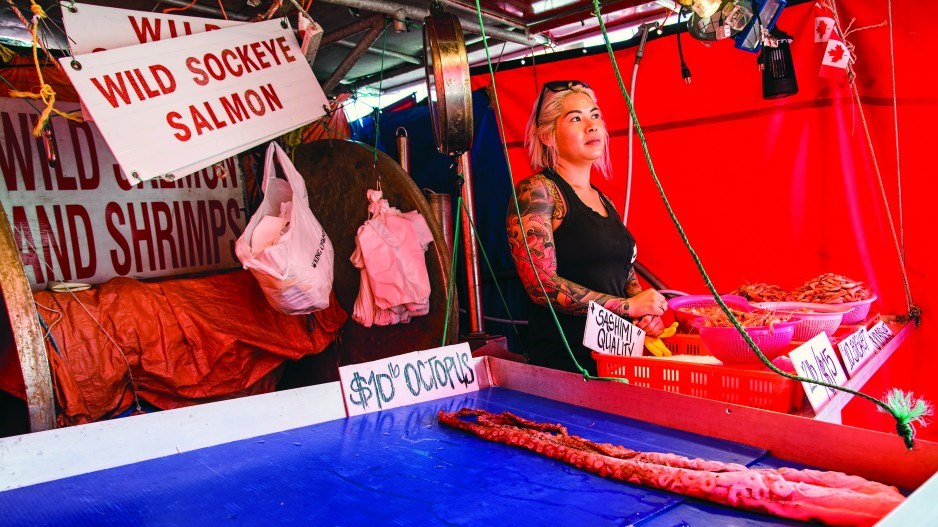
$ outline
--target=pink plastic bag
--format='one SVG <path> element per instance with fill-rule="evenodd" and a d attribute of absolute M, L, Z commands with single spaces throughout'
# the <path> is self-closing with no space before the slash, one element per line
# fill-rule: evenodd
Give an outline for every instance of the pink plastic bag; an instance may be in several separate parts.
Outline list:
<path fill-rule="evenodd" d="M 309 208 L 306 185 L 302 176 L 297 172 L 289 158 L 276 142 L 271 142 L 267 150 L 262 187 L 264 198 L 259 208 L 251 218 L 235 246 L 236 253 L 243 266 L 255 276 L 270 305 L 279 311 L 289 314 L 305 314 L 328 307 L 333 281 L 334 253 L 332 244 L 324 230 Z M 266 216 L 281 217 L 282 212 L 286 223 L 278 239 L 268 246 L 253 252 L 251 245 L 255 229 Z M 275 178 L 274 153 L 287 179 Z M 266 246 L 270 241 L 269 236 L 264 236 Z"/>

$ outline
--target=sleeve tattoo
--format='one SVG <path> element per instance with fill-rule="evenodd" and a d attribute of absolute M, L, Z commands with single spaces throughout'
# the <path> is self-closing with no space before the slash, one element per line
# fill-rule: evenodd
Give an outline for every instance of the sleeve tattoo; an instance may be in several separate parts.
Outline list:
<path fill-rule="evenodd" d="M 549 303 L 560 312 L 573 315 L 586 315 L 590 300 L 622 316 L 628 316 L 628 299 L 594 291 L 557 275 L 556 253 L 553 235 L 553 220 L 562 220 L 565 206 L 550 181 L 542 177 L 534 176 L 521 181 L 516 188 L 520 217 L 513 206 L 509 212 L 506 224 L 510 251 L 514 259 L 519 276 L 528 295 L 535 303 L 544 306 Z"/>
<path fill-rule="evenodd" d="M 635 274 L 634 267 L 629 272 L 626 282 L 626 297 L 632 297 L 636 295 L 642 291 L 642 287 L 639 283 Z"/>

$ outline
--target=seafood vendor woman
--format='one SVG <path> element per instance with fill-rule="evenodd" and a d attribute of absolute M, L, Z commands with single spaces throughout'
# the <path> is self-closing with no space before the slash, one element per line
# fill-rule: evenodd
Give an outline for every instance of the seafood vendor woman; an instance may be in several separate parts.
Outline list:
<path fill-rule="evenodd" d="M 549 81 L 543 85 L 526 127 L 526 143 L 533 168 L 539 171 L 516 184 L 518 210 L 511 204 L 506 218 L 509 246 L 520 278 L 529 296 L 536 304 L 529 317 L 527 350 L 532 364 L 570 371 L 577 371 L 547 304 L 553 307 L 576 361 L 594 375 L 597 367 L 589 349 L 581 345 L 588 306 L 590 300 L 623 317 L 631 319 L 650 336 L 658 336 L 664 329 L 661 316 L 668 307 L 665 298 L 653 289 L 642 290 L 632 268 L 636 257 L 636 243 L 610 201 L 590 182 L 593 171 L 608 179 L 613 175 L 608 147 L 609 135 L 593 91 L 586 83 L 574 81 Z"/>

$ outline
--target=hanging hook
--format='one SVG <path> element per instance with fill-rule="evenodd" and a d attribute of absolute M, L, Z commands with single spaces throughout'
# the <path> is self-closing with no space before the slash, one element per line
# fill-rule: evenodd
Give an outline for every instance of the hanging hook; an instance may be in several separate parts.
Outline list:
<path fill-rule="evenodd" d="M 46 159 L 50 167 L 56 167 L 57 159 L 56 147 L 52 123 L 47 122 L 42 131 L 41 136 L 43 141 L 43 145 L 46 152 Z"/>
<path fill-rule="evenodd" d="M 221 179 L 226 179 L 228 176 L 228 172 L 223 160 L 212 165 L 213 173 L 214 177 Z"/>

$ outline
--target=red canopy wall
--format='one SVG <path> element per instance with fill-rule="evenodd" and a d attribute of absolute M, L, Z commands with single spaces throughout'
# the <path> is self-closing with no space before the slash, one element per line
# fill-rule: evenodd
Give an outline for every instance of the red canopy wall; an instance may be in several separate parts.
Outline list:
<path fill-rule="evenodd" d="M 800 92 L 792 97 L 767 101 L 761 98 L 761 79 L 754 54 L 735 49 L 728 40 L 708 46 L 683 34 L 684 56 L 693 74 L 690 86 L 681 77 L 675 36 L 649 40 L 638 74 L 635 107 L 647 139 L 654 167 L 678 218 L 718 290 L 725 293 L 745 282 L 769 282 L 791 289 L 823 272 L 835 272 L 866 282 L 881 299 L 877 306 L 885 313 L 907 312 L 897 252 L 856 102 L 847 83 L 818 77 L 823 45 L 813 42 L 815 6 L 811 3 L 786 8 L 778 26 L 795 37 L 792 46 Z M 912 389 L 938 402 L 938 389 L 930 378 L 938 363 L 931 345 L 935 340 L 936 281 L 934 267 L 938 238 L 929 218 L 934 218 L 934 168 L 930 160 L 936 149 L 930 128 L 938 115 L 938 99 L 933 92 L 936 78 L 928 23 L 917 4 L 893 2 L 895 64 L 904 234 L 908 276 L 915 303 L 924 310 L 923 325 L 869 384 L 866 391 L 878 397 L 890 386 Z M 628 158 L 626 102 L 620 92 L 609 56 L 604 53 L 497 72 L 496 88 L 515 181 L 531 173 L 523 143 L 523 128 L 542 82 L 554 79 L 581 79 L 595 88 L 613 138 L 611 147 L 616 173 L 611 181 L 595 181 L 623 210 Z M 704 283 L 666 211 L 651 177 L 636 134 L 632 195 L 628 224 L 638 241 L 639 259 L 672 287 L 691 293 L 705 293 Z M 888 27 L 858 30 L 848 38 L 856 47 L 857 84 L 895 225 L 899 230 L 896 150 Z M 886 2 L 838 2 L 844 26 L 855 16 L 855 28 L 887 21 Z M 854 401 L 844 412 L 845 423 L 891 431 L 892 420 L 875 412 L 869 403 Z M 615 53 L 626 87 L 630 81 L 635 48 Z M 473 77 L 473 88 L 490 84 L 488 73 Z M 938 439 L 936 427 L 925 435 Z"/>

